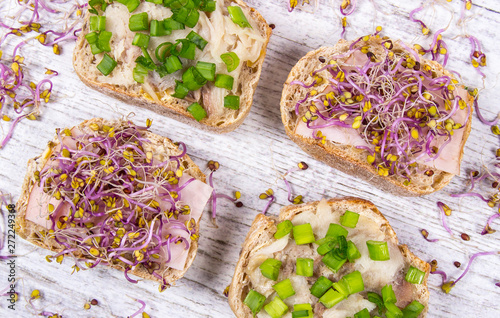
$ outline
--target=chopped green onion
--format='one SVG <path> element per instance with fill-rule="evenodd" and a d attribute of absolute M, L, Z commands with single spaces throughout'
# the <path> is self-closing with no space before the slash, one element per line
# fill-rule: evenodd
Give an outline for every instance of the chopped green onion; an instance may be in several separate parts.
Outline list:
<path fill-rule="evenodd" d="M 183 8 L 173 10 L 173 12 L 172 19 L 176 21 L 184 24 L 190 28 L 194 28 L 198 22 L 199 18 L 199 14 L 198 10 L 194 9 L 189 9 L 185 7 L 181 7 Z"/>
<path fill-rule="evenodd" d="M 285 299 L 296 294 L 291 283 L 290 279 L 285 279 L 278 283 L 273 285 L 273 288 L 281 299 Z"/>
<path fill-rule="evenodd" d="M 293 227 L 293 234 L 296 245 L 300 245 L 312 243 L 315 241 L 314 235 L 311 224 L 308 223 L 300 225 L 297 225 Z"/>
<path fill-rule="evenodd" d="M 148 75 L 149 71 L 149 69 L 143 65 L 138 63 L 134 69 L 133 70 L 133 77 L 136 82 L 140 83 L 144 83 L 144 80 L 147 75 Z"/>
<path fill-rule="evenodd" d="M 196 55 L 196 45 L 188 40 L 186 39 L 181 39 L 177 40 L 176 45 L 182 44 L 182 48 L 178 54 L 179 56 L 187 59 L 194 60 Z M 174 51 L 178 52 L 177 47 Z"/>
<path fill-rule="evenodd" d="M 280 268 L 282 264 L 282 262 L 273 258 L 267 258 L 259 267 L 263 276 L 270 279 L 274 281 L 276 281 L 279 275 Z"/>
<path fill-rule="evenodd" d="M 147 48 L 149 44 L 150 38 L 150 36 L 142 33 L 136 33 L 132 42 L 133 45 L 138 46 L 142 48 Z"/>
<path fill-rule="evenodd" d="M 189 0 L 170 0 L 167 5 L 172 9 L 178 9 L 186 6 L 187 5 L 188 5 Z"/>
<path fill-rule="evenodd" d="M 309 317 L 309 312 L 306 310 L 302 310 L 300 311 L 296 311 L 292 312 L 292 318 L 298 318 L 305 317 Z"/>
<path fill-rule="evenodd" d="M 100 63 L 97 66 L 97 68 L 103 75 L 108 76 L 113 70 L 116 67 L 117 63 L 116 61 L 107 54 L 104 54 L 104 56 Z"/>
<path fill-rule="evenodd" d="M 233 71 L 239 66 L 240 60 L 237 54 L 233 52 L 227 52 L 229 53 L 225 53 L 220 56 L 224 63 L 226 64 L 228 72 L 232 72 Z"/>
<path fill-rule="evenodd" d="M 90 31 L 103 31 L 105 30 L 106 22 L 106 17 L 104 16 L 90 16 L 89 22 L 90 24 Z"/>
<path fill-rule="evenodd" d="M 96 32 L 91 32 L 87 34 L 86 33 L 85 37 L 87 41 L 89 44 L 93 44 L 97 42 L 98 38 L 98 33 Z"/>
<path fill-rule="evenodd" d="M 332 286 L 333 282 L 324 276 L 320 276 L 312 286 L 310 289 L 311 294 L 318 298 L 321 298 L 328 289 Z"/>
<path fill-rule="evenodd" d="M 337 282 L 333 283 L 332 287 L 337 291 L 342 294 L 347 298 L 349 295 L 349 291 L 348 289 L 345 281 L 341 279 Z"/>
<path fill-rule="evenodd" d="M 355 314 L 354 313 L 354 318 L 370 318 L 370 314 L 367 308 L 364 308 L 364 309 Z"/>
<path fill-rule="evenodd" d="M 311 277 L 313 276 L 314 264 L 314 260 L 310 258 L 297 258 L 296 263 L 296 274 L 300 276 Z"/>
<path fill-rule="evenodd" d="M 200 10 L 206 12 L 212 12 L 216 10 L 216 1 L 212 0 L 203 0 L 202 4 L 200 6 Z"/>
<path fill-rule="evenodd" d="M 243 28 L 247 27 L 252 28 L 250 24 L 244 14 L 240 6 L 230 6 L 226 8 L 228 9 L 228 11 L 233 22 Z"/>
<path fill-rule="evenodd" d="M 206 62 L 198 61 L 195 67 L 201 73 L 203 77 L 209 81 L 214 81 L 215 77 L 216 68 L 216 64 Z"/>
<path fill-rule="evenodd" d="M 288 306 L 278 297 L 275 297 L 271 302 L 264 306 L 264 310 L 273 318 L 279 318 L 283 316 L 288 310 Z"/>
<path fill-rule="evenodd" d="M 329 241 L 319 246 L 317 249 L 318 254 L 323 255 L 324 255 L 332 250 L 336 247 L 337 243 L 336 241 Z"/>
<path fill-rule="evenodd" d="M 161 44 L 156 48 L 155 53 L 156 58 L 161 62 L 165 62 L 166 58 L 166 57 L 170 55 L 174 46 L 174 44 L 170 42 L 165 42 Z"/>
<path fill-rule="evenodd" d="M 329 289 L 319 300 L 319 302 L 323 304 L 326 308 L 330 308 L 334 306 L 346 298 L 343 295 L 336 291 L 332 289 Z"/>
<path fill-rule="evenodd" d="M 134 61 L 138 64 L 140 64 L 149 70 L 155 70 L 156 68 L 156 66 L 154 62 L 153 62 L 146 49 L 142 48 L 145 54 L 144 56 L 140 56 Z"/>
<path fill-rule="evenodd" d="M 92 43 L 94 44 L 90 44 L 92 54 L 94 54 L 94 55 L 104 52 L 98 47 L 97 43 Z"/>
<path fill-rule="evenodd" d="M 331 223 L 328 229 L 326 236 L 328 237 L 332 237 L 337 238 L 338 236 L 342 236 L 347 237 L 348 233 L 348 231 L 340 225 L 332 223 Z"/>
<path fill-rule="evenodd" d="M 314 242 L 316 244 L 320 246 L 329 242 L 333 242 L 337 243 L 336 238 L 337 237 L 331 237 L 327 236 Z"/>
<path fill-rule="evenodd" d="M 185 85 L 180 81 L 176 80 L 175 94 L 170 95 L 176 98 L 183 99 L 188 95 L 189 91 L 189 90 L 186 85 Z"/>
<path fill-rule="evenodd" d="M 420 284 L 422 283 L 426 273 L 412 266 L 411 265 L 405 277 L 405 280 L 410 283 L 413 284 Z"/>
<path fill-rule="evenodd" d="M 187 36 L 186 38 L 192 42 L 201 50 L 203 50 L 208 43 L 206 40 L 197 33 L 193 31 L 191 31 Z"/>
<path fill-rule="evenodd" d="M 348 259 L 341 258 L 335 250 L 333 250 L 324 255 L 322 259 L 322 261 L 329 269 L 335 273 L 338 271 L 347 260 Z"/>
<path fill-rule="evenodd" d="M 130 16 L 129 21 L 129 29 L 132 31 L 144 31 L 149 30 L 149 24 L 148 19 L 149 19 L 147 11 L 142 13 L 136 14 Z"/>
<path fill-rule="evenodd" d="M 164 25 L 163 21 L 153 20 L 151 20 L 150 25 L 150 35 L 153 36 L 163 36 L 170 35 L 172 32 L 172 30 L 168 29 L 165 28 Z"/>
<path fill-rule="evenodd" d="M 235 95 L 229 95 L 224 97 L 224 107 L 235 110 L 238 110 L 240 106 L 240 97 Z"/>
<path fill-rule="evenodd" d="M 397 301 L 396 296 L 393 290 L 392 285 L 388 284 L 383 287 L 381 291 L 382 291 L 382 297 L 385 304 L 390 303 L 396 303 Z"/>
<path fill-rule="evenodd" d="M 337 237 L 337 239 L 339 246 L 337 250 L 338 255 L 342 258 L 345 259 L 347 258 L 347 251 L 348 245 L 345 237 L 341 235 Z"/>
<path fill-rule="evenodd" d="M 346 286 L 348 291 L 350 295 L 360 292 L 364 290 L 364 283 L 360 272 L 359 271 L 355 271 L 353 272 L 348 274 L 343 277 L 342 280 L 344 280 Z"/>
<path fill-rule="evenodd" d="M 129 12 L 133 12 L 140 4 L 140 0 L 115 0 L 118 2 L 126 6 Z"/>
<path fill-rule="evenodd" d="M 182 77 L 184 84 L 189 90 L 194 91 L 199 89 L 204 86 L 207 82 L 207 81 L 195 67 L 191 67 L 185 71 Z"/>
<path fill-rule="evenodd" d="M 366 244 L 368 248 L 370 259 L 374 260 L 375 261 L 385 261 L 390 260 L 390 256 L 388 248 L 388 245 L 386 241 L 378 241 L 370 240 L 366 242 Z"/>
<path fill-rule="evenodd" d="M 293 225 L 291 221 L 289 220 L 285 220 L 277 224 L 277 230 L 275 234 L 274 233 L 274 238 L 279 239 L 285 236 L 290 233 L 293 227 Z"/>
<path fill-rule="evenodd" d="M 171 74 L 181 69 L 182 69 L 182 64 L 180 60 L 177 56 L 169 56 L 166 60 L 164 65 L 165 65 L 167 73 L 170 74 Z"/>
<path fill-rule="evenodd" d="M 292 313 L 292 318 L 298 317 L 313 318 L 312 306 L 308 303 L 304 304 L 294 304 L 293 308 L 294 312 Z M 293 316 L 294 313 L 297 312 L 302 312 L 305 311 L 309 314 L 306 316 Z"/>
<path fill-rule="evenodd" d="M 110 41 L 112 36 L 112 32 L 106 31 L 101 31 L 99 35 L 98 36 L 97 46 L 103 51 L 107 52 L 111 52 L 111 50 Z"/>
<path fill-rule="evenodd" d="M 172 30 L 178 30 L 185 29 L 185 25 L 182 23 L 176 21 L 171 18 L 168 18 L 163 20 L 164 25 L 165 29 Z"/>
<path fill-rule="evenodd" d="M 361 256 L 361 254 L 356 246 L 352 241 L 348 241 L 347 244 L 347 258 L 350 263 L 351 263 L 356 259 L 360 258 Z"/>
<path fill-rule="evenodd" d="M 217 76 L 214 85 L 217 87 L 224 88 L 228 90 L 232 90 L 234 81 L 234 78 L 231 76 L 223 74 L 217 74 Z"/>
<path fill-rule="evenodd" d="M 351 228 L 355 228 L 359 219 L 360 214 L 353 212 L 347 210 L 341 217 L 341 225 L 347 227 Z"/>
<path fill-rule="evenodd" d="M 150 2 L 156 4 L 163 4 L 163 0 L 146 0 L 146 2 Z"/>
<path fill-rule="evenodd" d="M 187 109 L 188 112 L 193 116 L 195 120 L 199 121 L 207 117 L 207 113 L 199 103 L 192 103 Z"/>
<path fill-rule="evenodd" d="M 419 302 L 415 300 L 404 308 L 402 311 L 403 315 L 404 318 L 417 318 L 424 309 L 426 307 Z"/>
<path fill-rule="evenodd" d="M 244 302 L 250 309 L 254 315 L 258 313 L 261 309 L 265 302 L 266 298 L 265 296 L 259 293 L 254 290 L 250 290 L 245 299 Z"/>
<path fill-rule="evenodd" d="M 384 301 L 383 303 L 383 299 L 379 294 L 372 292 L 368 292 L 367 295 L 367 299 L 371 302 L 377 305 L 379 313 L 380 314 L 382 314 L 385 308 Z"/>
<path fill-rule="evenodd" d="M 387 317 L 391 316 L 392 317 L 396 317 L 400 318 L 403 317 L 403 312 L 394 304 L 396 303 L 385 303 L 386 310 L 387 308 L 386 315 Z M 387 314 L 390 313 L 389 315 Z"/>

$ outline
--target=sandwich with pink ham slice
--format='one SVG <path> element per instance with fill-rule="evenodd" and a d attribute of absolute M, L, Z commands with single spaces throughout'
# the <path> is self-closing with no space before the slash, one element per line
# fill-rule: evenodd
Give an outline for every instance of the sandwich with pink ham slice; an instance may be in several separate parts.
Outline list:
<path fill-rule="evenodd" d="M 281 116 L 288 136 L 306 152 L 315 158 L 337 169 L 365 180 L 386 191 L 403 196 L 420 196 L 440 190 L 450 182 L 454 175 L 459 175 L 464 146 L 471 129 L 473 95 L 453 74 L 437 62 L 423 58 L 420 53 L 401 41 L 379 36 L 378 32 L 352 41 L 341 40 L 333 47 L 324 47 L 308 53 L 292 69 L 284 86 L 281 102 Z"/>
<path fill-rule="evenodd" d="M 205 175 L 187 155 L 184 143 L 174 143 L 167 138 L 149 132 L 150 121 L 143 127 L 126 120 L 109 121 L 95 117 L 72 128 L 56 129 L 56 135 L 42 155 L 30 160 L 21 196 L 17 204 L 18 212 L 16 222 L 17 233 L 29 242 L 52 251 L 45 258 L 50 262 L 55 261 L 60 263 L 66 259 L 75 263 L 75 270 L 91 269 L 97 266 L 107 266 L 123 270 L 126 279 L 134 284 L 138 281 L 138 277 L 158 281 L 161 292 L 183 276 L 194 260 L 198 245 L 200 218 L 213 189 L 205 183 Z"/>

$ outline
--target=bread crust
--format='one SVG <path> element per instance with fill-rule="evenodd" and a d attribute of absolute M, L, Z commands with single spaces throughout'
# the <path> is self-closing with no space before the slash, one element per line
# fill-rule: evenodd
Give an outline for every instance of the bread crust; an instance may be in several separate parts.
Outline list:
<path fill-rule="evenodd" d="M 63 251 L 65 248 L 52 239 L 45 241 L 40 240 L 37 234 L 45 228 L 29 220 L 25 219 L 30 194 L 36 184 L 34 172 L 41 169 L 48 161 L 50 156 L 45 157 L 42 155 L 29 160 L 26 175 L 22 187 L 21 194 L 16 205 L 17 210 L 16 223 L 16 232 L 19 236 L 33 244 L 56 253 Z M 197 252 L 198 242 L 192 240 L 184 269 L 180 270 L 169 268 L 165 271 L 165 280 L 168 286 L 174 285 L 176 280 L 180 279 L 191 265 L 195 258 Z M 154 143 L 168 149 L 168 155 L 180 154 L 181 150 L 169 139 L 155 134 L 145 130 L 144 136 Z M 187 154 L 181 160 L 186 168 L 185 173 L 205 183 L 205 176 L 195 163 L 190 159 Z M 125 123 L 125 121 L 110 121 L 99 118 L 94 118 L 83 122 L 77 126 L 80 131 L 94 123 L 100 125 L 106 125 L 114 127 L 121 123 Z M 161 280 L 150 274 L 140 263 L 134 270 L 128 272 L 145 279 L 153 280 L 162 283 Z M 44 154 L 57 146 L 59 142 L 56 136 L 46 149 Z M 109 265 L 112 267 L 124 271 L 124 268 L 118 265 Z M 199 224 L 196 224 L 197 230 L 199 232 Z M 162 150 L 158 146 L 157 150 Z"/>
<path fill-rule="evenodd" d="M 167 101 L 156 101 L 146 94 L 139 94 L 122 86 L 101 83 L 93 79 L 85 73 L 84 65 L 92 62 L 93 56 L 85 37 L 89 29 L 89 13 L 87 15 L 80 34 L 77 41 L 73 56 L 73 65 L 76 72 L 80 79 L 88 86 L 100 92 L 128 103 L 134 105 L 148 109 L 157 113 L 204 130 L 219 133 L 227 133 L 237 128 L 249 114 L 253 100 L 253 96 L 257 87 L 265 57 L 267 47 L 272 31 L 266 21 L 258 11 L 250 7 L 244 2 L 240 0 L 225 0 L 226 6 L 234 2 L 244 8 L 248 9 L 252 18 L 258 23 L 261 34 L 266 38 L 259 59 L 255 62 L 253 66 L 244 65 L 240 75 L 242 86 L 242 93 L 240 97 L 240 108 L 235 119 L 219 124 L 217 118 L 208 122 L 208 117 L 199 122 L 195 120 L 191 114 L 186 110 L 186 102 L 180 99 L 174 98 Z"/>
<path fill-rule="evenodd" d="M 228 302 L 236 317 L 252 317 L 252 312 L 243 302 L 250 287 L 249 282 L 246 278 L 245 268 L 248 264 L 248 258 L 251 252 L 269 244 L 273 239 L 277 224 L 284 220 L 291 220 L 297 215 L 303 212 L 312 210 L 316 212 L 316 208 L 320 201 L 316 201 L 299 205 L 284 206 L 281 210 L 278 218 L 266 216 L 262 214 L 258 214 L 254 220 L 244 242 L 231 284 L 229 290 Z M 363 209 L 355 209 L 361 214 L 381 224 L 380 229 L 385 235 L 385 239 L 392 242 L 398 246 L 402 254 L 405 264 L 413 266 L 425 272 L 424 283 L 417 285 L 412 285 L 414 299 L 423 304 L 425 308 L 419 317 L 425 317 L 428 310 L 429 293 L 427 285 L 427 281 L 430 271 L 430 265 L 413 254 L 406 245 L 400 245 L 396 234 L 387 220 L 374 204 L 369 201 L 358 198 L 350 197 L 338 199 L 330 199 L 326 202 L 333 208 L 337 207 L 340 211 L 340 207 L 347 209 L 353 206 L 361 206 Z"/>
<path fill-rule="evenodd" d="M 405 179 L 396 175 L 384 177 L 379 175 L 375 167 L 370 164 L 365 160 L 361 160 L 355 156 L 366 158 L 368 154 L 367 150 L 358 149 L 353 146 L 343 145 L 327 140 L 325 144 L 313 138 L 306 138 L 294 133 L 296 124 L 295 106 L 298 101 L 304 98 L 308 90 L 298 85 L 289 85 L 293 80 L 305 80 L 311 72 L 320 68 L 319 57 L 326 57 L 341 53 L 347 52 L 352 41 L 348 42 L 341 40 L 333 47 L 322 47 L 307 54 L 293 67 L 285 83 L 280 104 L 281 116 L 287 135 L 304 151 L 316 159 L 325 163 L 334 168 L 367 181 L 385 191 L 402 196 L 422 196 L 440 190 L 450 182 L 454 174 L 434 169 L 433 181 L 430 186 L 416 184 L 412 182 L 408 185 L 404 185 Z M 467 103 L 470 109 L 470 113 L 464 130 L 459 157 L 459 163 L 462 159 L 465 144 L 471 130 L 473 106 L 473 98 L 469 93 Z M 429 64 L 436 73 L 445 75 L 454 78 L 452 74 L 445 69 L 439 63 L 422 58 L 422 60 Z M 376 44 L 380 44 L 382 40 L 371 38 L 368 45 L 372 47 Z M 393 46 L 402 51 L 407 50 L 395 41 Z"/>

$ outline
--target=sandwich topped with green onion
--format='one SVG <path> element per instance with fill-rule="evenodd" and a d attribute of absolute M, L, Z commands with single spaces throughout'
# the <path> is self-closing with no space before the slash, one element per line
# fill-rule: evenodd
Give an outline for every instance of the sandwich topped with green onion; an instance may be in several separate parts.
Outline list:
<path fill-rule="evenodd" d="M 75 261 L 74 271 L 102 266 L 108 266 L 123 270 L 127 280 L 133 283 L 138 282 L 130 274 L 160 282 L 160 292 L 183 276 L 195 258 L 199 233 L 199 221 L 204 208 L 212 193 L 212 188 L 205 183 L 205 176 L 187 155 L 185 145 L 180 142 L 178 146 L 168 139 L 148 132 L 149 121 L 145 128 L 128 121 L 108 121 L 97 118 L 83 122 L 74 128 L 58 129 L 56 135 L 42 155 L 29 161 L 22 193 L 17 204 L 16 232 L 23 238 L 34 244 L 57 253 L 46 258 L 50 262 Z"/>
<path fill-rule="evenodd" d="M 442 188 L 449 183 L 453 176 L 459 174 L 463 150 L 471 128 L 473 96 L 455 77 L 440 64 L 422 57 L 423 51 L 419 45 L 413 49 L 402 42 L 379 36 L 378 32 L 362 37 L 355 41 L 340 40 L 334 47 L 323 47 L 309 53 L 294 66 L 284 86 L 281 102 L 281 116 L 287 135 L 305 151 L 314 157 L 341 171 L 362 178 L 383 189 L 397 195 L 414 196 L 429 194 Z"/>
<path fill-rule="evenodd" d="M 270 35 L 272 30 L 260 14 L 240 0 L 90 0 L 87 16 L 74 51 L 73 62 L 75 70 L 83 82 L 93 88 L 130 103 L 141 106 L 202 128 L 221 133 L 233 130 L 242 123 L 249 112 L 260 75 Z"/>
<path fill-rule="evenodd" d="M 237 317 L 280 318 L 313 317 L 338 318 L 352 317 L 359 318 L 380 317 L 395 318 L 424 317 L 428 310 L 428 298 L 427 279 L 431 267 L 410 252 L 406 245 L 398 245 L 397 236 L 385 218 L 371 202 L 355 198 L 345 198 L 319 201 L 301 205 L 284 207 L 277 218 L 259 214 L 255 219 L 246 238 L 229 290 L 229 304 Z"/>

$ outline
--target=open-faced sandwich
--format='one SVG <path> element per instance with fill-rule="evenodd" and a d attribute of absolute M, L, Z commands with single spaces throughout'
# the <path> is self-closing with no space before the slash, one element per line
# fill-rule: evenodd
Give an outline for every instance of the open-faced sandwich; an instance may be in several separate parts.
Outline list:
<path fill-rule="evenodd" d="M 411 253 L 405 245 L 398 245 L 397 236 L 385 218 L 371 202 L 354 198 L 319 201 L 298 206 L 289 206 L 282 209 L 278 219 L 260 214 L 256 217 L 246 238 L 229 291 L 229 304 L 237 317 L 249 317 L 253 315 L 262 318 L 318 317 L 333 318 L 406 317 L 424 317 L 428 309 L 428 299 L 427 278 L 431 267 Z"/>
<path fill-rule="evenodd" d="M 341 171 L 360 177 L 387 191 L 398 195 L 413 196 L 428 194 L 440 189 L 449 183 L 453 176 L 459 174 L 464 145 L 470 132 L 473 99 L 464 86 L 437 62 L 422 58 L 419 53 L 401 42 L 371 34 L 352 42 L 340 41 L 333 47 L 324 47 L 309 53 L 294 66 L 284 86 L 281 102 L 281 113 L 286 132 L 302 149 L 314 157 Z"/>
<path fill-rule="evenodd" d="M 184 144 L 181 149 L 168 139 L 149 132 L 146 127 L 139 127 L 128 121 L 108 121 L 101 119 L 92 119 L 72 128 L 58 129 L 55 137 L 42 155 L 29 161 L 28 170 L 17 206 L 16 232 L 31 243 L 58 253 L 47 257 L 48 261 L 62 262 L 65 257 L 75 258 L 75 270 L 105 265 L 123 270 L 128 281 L 135 282 L 128 274 L 159 281 L 161 291 L 183 276 L 195 258 L 199 233 L 199 220 L 204 208 L 212 193 L 212 188 L 205 183 L 205 176 L 187 155 Z"/>
<path fill-rule="evenodd" d="M 270 35 L 272 30 L 260 14 L 240 0 L 91 0 L 89 4 L 89 10 L 74 52 L 74 67 L 81 80 L 91 87 L 125 101 L 200 127 L 221 133 L 231 131 L 240 125 L 249 112 L 260 75 Z"/>

